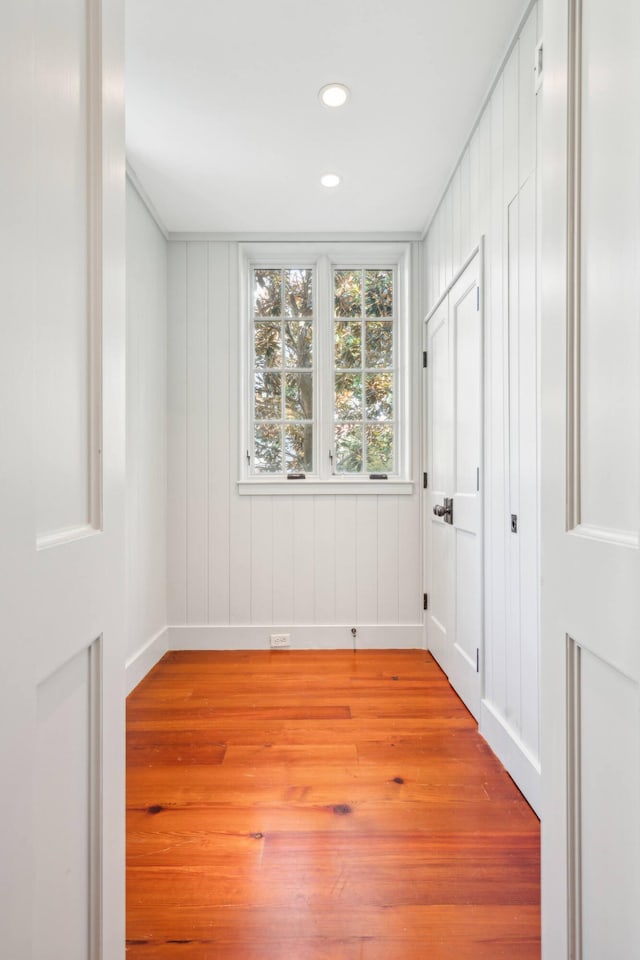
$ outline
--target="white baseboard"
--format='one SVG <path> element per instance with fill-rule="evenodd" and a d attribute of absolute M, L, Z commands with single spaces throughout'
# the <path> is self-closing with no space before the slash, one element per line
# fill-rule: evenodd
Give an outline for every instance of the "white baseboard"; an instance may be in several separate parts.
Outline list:
<path fill-rule="evenodd" d="M 131 657 L 127 661 L 125 665 L 126 696 L 134 689 L 169 649 L 169 636 L 166 626 L 153 637 Z"/>
<path fill-rule="evenodd" d="M 291 649 L 353 649 L 353 639 L 350 625 L 268 625 L 264 626 L 248 625 L 195 625 L 191 626 L 171 626 L 167 627 L 169 638 L 169 649 L 176 650 L 196 649 L 201 650 L 252 650 L 269 649 L 269 634 L 274 633 L 289 633 L 291 637 Z M 356 649 L 424 649 L 422 624 L 404 625 L 357 625 Z"/>
<path fill-rule="evenodd" d="M 506 721 L 489 701 L 481 700 L 479 731 L 508 772 L 538 816 L 540 816 L 541 798 L 541 772 L 539 762 L 528 750 Z"/>

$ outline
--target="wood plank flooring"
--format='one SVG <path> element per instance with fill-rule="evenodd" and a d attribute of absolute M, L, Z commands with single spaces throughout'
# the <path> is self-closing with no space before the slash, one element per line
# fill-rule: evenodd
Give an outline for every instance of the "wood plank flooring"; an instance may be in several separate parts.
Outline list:
<path fill-rule="evenodd" d="M 539 958 L 539 824 L 430 655 L 421 651 L 379 651 L 173 652 L 166 655 L 128 698 L 127 871 L 127 960 L 528 960 Z"/>

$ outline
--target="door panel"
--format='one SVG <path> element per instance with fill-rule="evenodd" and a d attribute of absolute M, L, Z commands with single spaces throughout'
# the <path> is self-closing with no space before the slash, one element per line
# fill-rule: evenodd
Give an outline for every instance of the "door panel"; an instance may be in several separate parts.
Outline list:
<path fill-rule="evenodd" d="M 479 716 L 480 700 L 479 660 L 482 643 L 482 512 L 480 487 L 482 440 L 482 330 L 479 291 L 479 258 L 478 254 L 428 321 L 426 337 L 428 354 L 427 429 L 428 488 L 426 498 L 426 562 L 429 609 L 426 616 L 428 645 L 456 690 L 475 716 Z M 433 512 L 440 510 L 446 498 L 453 501 L 452 523 Z"/>
<path fill-rule="evenodd" d="M 574 746 L 580 797 L 579 859 L 580 865 L 583 957 L 588 960 L 606 957 L 630 957 L 629 946 L 637 935 L 637 903 L 618 894 L 617 883 L 625 890 L 638 890 L 638 822 L 639 768 L 637 762 L 629 762 L 629 758 L 640 757 L 638 685 L 587 650 L 578 648 L 573 661 L 576 667 L 577 709 Z M 615 886 L 602 881 L 606 864 L 615 864 Z"/>
<path fill-rule="evenodd" d="M 90 809 L 95 796 L 90 787 L 96 772 L 91 767 L 96 753 L 91 720 L 92 712 L 91 651 L 85 649 L 37 687 L 37 718 L 35 836 L 36 864 L 35 928 L 35 956 L 81 960 L 87 956 L 87 947 L 90 941 L 90 922 L 95 920 L 90 898 L 90 878 L 93 870 L 98 838 L 91 835 L 98 811 Z"/>
<path fill-rule="evenodd" d="M 87 49 L 88 45 L 88 5 L 86 0 L 68 0 L 64 3 L 39 3 L 36 41 L 36 109 L 38 228 L 33 247 L 38 278 L 35 294 L 37 377 L 36 382 L 37 436 L 37 531 L 39 537 L 86 526 L 90 522 L 89 471 L 90 337 L 88 303 L 88 154 L 89 150 Z"/>

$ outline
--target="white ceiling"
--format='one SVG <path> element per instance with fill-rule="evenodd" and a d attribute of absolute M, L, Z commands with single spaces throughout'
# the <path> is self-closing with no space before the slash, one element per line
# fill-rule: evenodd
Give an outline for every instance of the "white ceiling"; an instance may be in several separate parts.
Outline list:
<path fill-rule="evenodd" d="M 127 151 L 130 163 L 169 231 L 263 232 L 412 231 L 424 228 L 458 157 L 492 79 L 527 4 L 525 0 L 269 0 L 126 0 Z M 343 81 L 353 91 L 346 107 L 331 110 L 321 105 L 316 94 L 329 81 Z M 319 186 L 320 174 L 338 171 L 344 183 L 333 191 Z"/>

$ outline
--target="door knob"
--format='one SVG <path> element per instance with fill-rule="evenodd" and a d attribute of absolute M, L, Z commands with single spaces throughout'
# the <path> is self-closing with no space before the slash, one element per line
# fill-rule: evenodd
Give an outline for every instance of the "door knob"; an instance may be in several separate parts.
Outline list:
<path fill-rule="evenodd" d="M 433 513 L 437 516 L 443 518 L 444 522 L 449 524 L 453 524 L 453 498 L 446 498 L 445 496 L 443 504 L 436 504 L 433 508 Z"/>

